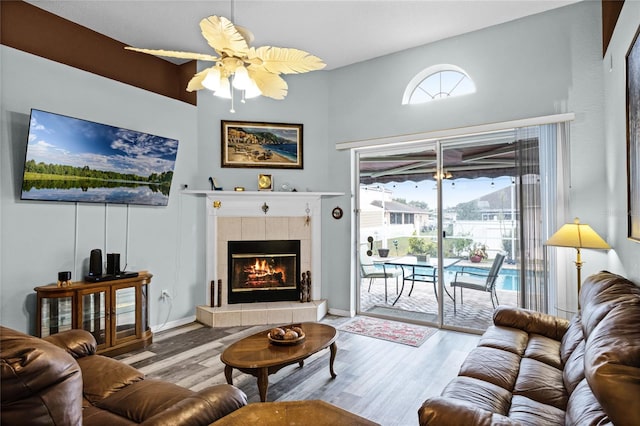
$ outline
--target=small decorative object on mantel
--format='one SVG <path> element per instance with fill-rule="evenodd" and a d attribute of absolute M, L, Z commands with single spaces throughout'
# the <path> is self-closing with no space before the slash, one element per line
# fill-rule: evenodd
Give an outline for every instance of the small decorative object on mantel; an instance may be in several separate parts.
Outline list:
<path fill-rule="evenodd" d="M 58 273 L 57 287 L 66 287 L 71 286 L 72 283 L 71 278 L 71 272 L 69 271 L 63 271 Z"/>
<path fill-rule="evenodd" d="M 273 184 L 272 175 L 268 174 L 259 174 L 258 181 L 258 190 L 261 191 L 272 191 L 273 187 Z"/>
<path fill-rule="evenodd" d="M 211 186 L 211 190 L 222 191 L 223 189 L 223 188 L 218 186 L 216 179 L 212 177 L 209 177 L 209 181 Z"/>
<path fill-rule="evenodd" d="M 236 186 L 238 187 L 234 187 L 234 191 L 237 192 L 241 192 L 245 191 L 245 188 L 241 186 Z"/>

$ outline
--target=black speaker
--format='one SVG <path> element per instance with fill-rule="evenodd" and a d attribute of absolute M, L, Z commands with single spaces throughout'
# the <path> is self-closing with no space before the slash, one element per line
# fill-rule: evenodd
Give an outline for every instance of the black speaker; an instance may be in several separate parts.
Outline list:
<path fill-rule="evenodd" d="M 89 270 L 89 277 L 96 276 L 102 276 L 102 253 L 100 249 L 94 249 L 90 251 Z"/>
<path fill-rule="evenodd" d="M 111 275 L 115 275 L 120 274 L 121 270 L 120 269 L 120 254 L 118 253 L 108 253 L 107 256 L 107 263 L 106 270 L 107 274 Z"/>

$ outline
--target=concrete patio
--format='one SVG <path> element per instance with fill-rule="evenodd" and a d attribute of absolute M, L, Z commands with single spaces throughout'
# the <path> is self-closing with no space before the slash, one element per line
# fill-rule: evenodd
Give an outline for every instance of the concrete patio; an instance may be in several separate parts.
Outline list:
<path fill-rule="evenodd" d="M 396 288 L 396 280 L 392 278 L 388 279 L 388 297 L 386 303 L 384 295 L 385 280 L 377 277 L 373 282 L 369 293 L 369 279 L 363 279 L 360 288 L 360 312 L 420 322 L 428 322 L 437 323 L 438 304 L 431 283 L 416 282 L 413 291 L 409 297 L 411 282 L 407 281 L 403 292 L 395 305 L 391 305 L 397 297 Z M 458 289 L 456 299 L 456 311 L 454 315 L 454 306 L 452 298 L 445 294 L 444 303 L 444 321 L 445 325 L 484 330 L 492 323 L 493 308 L 489 293 L 464 289 L 464 303 L 460 304 L 460 289 Z M 506 290 L 497 288 L 498 299 L 501 305 L 517 306 L 518 292 L 513 290 Z M 454 289 L 448 285 L 453 278 L 455 273 L 445 271 L 445 287 L 452 297 Z M 398 281 L 399 290 L 402 285 L 401 276 Z"/>

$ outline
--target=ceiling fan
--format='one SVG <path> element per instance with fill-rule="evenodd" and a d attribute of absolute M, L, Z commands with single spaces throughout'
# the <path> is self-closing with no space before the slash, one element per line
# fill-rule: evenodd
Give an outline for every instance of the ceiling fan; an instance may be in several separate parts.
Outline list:
<path fill-rule="evenodd" d="M 153 55 L 210 62 L 215 64 L 199 72 L 189 81 L 186 90 L 190 92 L 205 89 L 212 90 L 216 96 L 233 99 L 233 88 L 242 91 L 243 99 L 262 95 L 279 100 L 284 99 L 287 94 L 288 86 L 280 74 L 292 74 L 320 70 L 327 65 L 319 58 L 299 49 L 267 46 L 249 47 L 254 38 L 251 32 L 239 26 L 235 26 L 228 18 L 213 15 L 201 20 L 200 25 L 202 35 L 218 55 L 214 55 L 188 52 L 137 48 L 128 46 L 126 49 Z"/>

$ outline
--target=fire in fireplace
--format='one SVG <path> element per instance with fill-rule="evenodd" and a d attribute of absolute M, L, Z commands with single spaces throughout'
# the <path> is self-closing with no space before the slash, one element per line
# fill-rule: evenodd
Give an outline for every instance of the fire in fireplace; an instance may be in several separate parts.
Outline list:
<path fill-rule="evenodd" d="M 264 241 L 228 241 L 228 304 L 276 301 L 293 301 L 298 300 L 300 295 L 298 272 L 300 268 L 300 240 L 266 240 Z"/>

